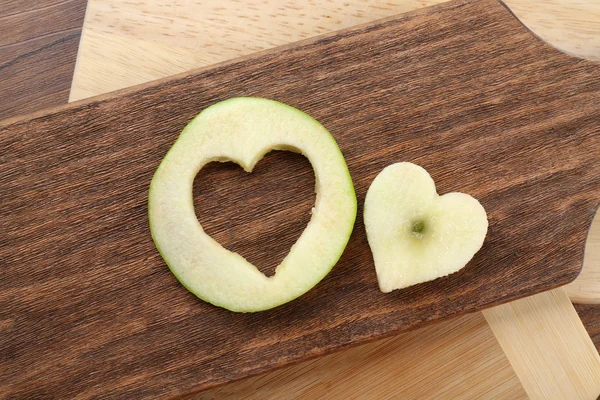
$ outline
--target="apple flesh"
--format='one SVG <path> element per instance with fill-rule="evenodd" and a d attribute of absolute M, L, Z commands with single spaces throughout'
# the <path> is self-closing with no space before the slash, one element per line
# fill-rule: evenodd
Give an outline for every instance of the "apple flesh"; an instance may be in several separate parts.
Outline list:
<path fill-rule="evenodd" d="M 232 311 L 247 312 L 266 310 L 288 302 L 304 294 L 325 277 L 339 259 L 349 239 L 356 217 L 357 202 L 351 178 L 343 156 L 334 138 L 319 122 L 297 109 L 275 101 L 258 98 L 233 98 L 213 105 L 205 109 L 186 126 L 155 172 L 149 190 L 149 218 L 151 234 L 157 248 L 172 272 L 185 287 L 201 299 Z M 192 191 L 194 178 L 203 166 L 213 161 L 234 161 L 249 173 L 268 151 L 277 149 L 301 153 L 308 158 L 315 172 L 316 184 L 316 202 L 308 225 L 272 277 L 267 277 L 240 255 L 226 249 L 205 233 L 195 214 Z"/>
<path fill-rule="evenodd" d="M 482 205 L 471 196 L 461 193 L 451 193 L 441 196 L 437 194 L 434 182 L 425 169 L 412 163 L 404 162 L 388 166 L 377 176 L 369 188 L 366 197 L 364 207 L 364 220 L 369 244 L 373 254 L 379 286 L 382 292 L 388 292 L 445 276 L 455 272 L 464 267 L 482 246 L 488 229 L 487 215 Z"/>

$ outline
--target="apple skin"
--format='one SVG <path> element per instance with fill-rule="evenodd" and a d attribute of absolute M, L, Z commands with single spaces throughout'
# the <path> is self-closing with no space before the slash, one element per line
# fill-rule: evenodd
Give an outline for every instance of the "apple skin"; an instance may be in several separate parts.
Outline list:
<path fill-rule="evenodd" d="M 364 220 L 369 244 L 373 254 L 380 291 L 385 293 L 442 277 L 458 271 L 466 265 L 483 245 L 487 233 L 488 225 L 487 215 L 482 205 L 470 195 L 455 192 L 440 196 L 436 192 L 435 183 L 426 170 L 419 166 L 408 162 L 401 162 L 389 166 L 380 172 L 369 188 L 366 196 L 364 208 Z"/>
<path fill-rule="evenodd" d="M 244 97 L 222 101 L 206 108 L 187 125 L 159 165 L 150 184 L 148 206 L 150 229 L 156 247 L 170 269 L 184 287 L 201 299 L 214 305 L 236 312 L 255 312 L 273 308 L 295 299 L 311 289 L 328 274 L 340 258 L 351 235 L 357 213 L 357 202 L 351 177 L 342 154 L 332 135 L 314 118 L 288 105 L 268 99 Z M 211 161 L 235 162 L 248 172 L 271 150 L 286 150 L 301 153 L 307 157 L 315 172 L 317 197 L 312 217 L 303 233 L 271 277 L 267 277 L 240 255 L 225 249 L 204 232 L 196 216 L 193 204 L 192 185 L 197 172 Z"/>

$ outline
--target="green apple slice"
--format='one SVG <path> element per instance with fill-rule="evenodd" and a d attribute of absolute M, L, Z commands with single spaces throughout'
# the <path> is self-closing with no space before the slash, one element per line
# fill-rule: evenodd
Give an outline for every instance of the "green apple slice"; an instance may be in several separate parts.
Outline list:
<path fill-rule="evenodd" d="M 373 253 L 379 287 L 382 292 L 388 292 L 445 276 L 458 271 L 467 264 L 482 246 L 487 233 L 488 223 L 485 210 L 477 200 L 467 194 L 459 193 L 451 193 L 441 196 L 437 194 L 434 182 L 425 169 L 412 163 L 404 162 L 388 166 L 376 177 L 368 190 L 364 206 L 364 220 L 369 244 Z"/>
<path fill-rule="evenodd" d="M 356 217 L 357 202 L 351 178 L 343 156 L 334 138 L 319 122 L 297 109 L 275 101 L 258 98 L 233 98 L 213 105 L 205 109 L 186 126 L 155 172 L 149 190 L 149 217 L 151 234 L 157 248 L 172 272 L 185 287 L 201 299 L 232 311 L 247 312 L 266 310 L 290 301 L 302 295 L 314 286 L 329 272 L 340 257 L 349 239 Z M 192 190 L 194 178 L 201 168 L 212 161 L 235 162 L 248 172 L 270 151 L 275 149 L 297 152 L 306 156 L 314 169 L 316 184 L 316 202 L 308 225 L 272 277 L 267 277 L 240 255 L 224 248 L 205 233 L 195 214 Z"/>

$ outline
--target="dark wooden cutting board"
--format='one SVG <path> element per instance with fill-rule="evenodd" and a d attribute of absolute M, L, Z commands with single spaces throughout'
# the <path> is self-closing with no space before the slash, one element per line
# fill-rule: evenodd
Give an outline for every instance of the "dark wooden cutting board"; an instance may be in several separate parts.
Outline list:
<path fill-rule="evenodd" d="M 555 287 L 575 279 L 581 266 L 586 235 L 600 197 L 600 65 L 565 55 L 534 37 L 502 4 L 492 0 L 452 2 L 154 83 L 0 124 L 0 395 L 25 398 L 104 397 L 171 397 L 216 385 L 293 362 Z M 330 275 L 306 295 L 282 307 L 256 314 L 235 314 L 199 301 L 178 283 L 154 248 L 147 224 L 147 192 L 152 173 L 185 124 L 207 105 L 233 96 L 259 96 L 280 100 L 313 115 L 333 133 L 346 157 L 359 199 L 359 213 L 352 238 L 343 256 Z M 383 167 L 397 161 L 412 161 L 425 167 L 436 181 L 439 192 L 462 191 L 479 198 L 489 214 L 490 228 L 484 247 L 464 270 L 448 277 L 389 294 L 379 293 L 362 220 L 362 205 L 369 184 Z M 228 248 L 239 252 L 268 273 L 282 258 L 306 225 L 314 195 L 314 177 L 308 162 L 300 156 L 277 151 L 265 158 L 251 175 L 230 164 L 211 165 L 201 171 L 195 185 L 195 200 L 200 220 L 210 234 Z"/>

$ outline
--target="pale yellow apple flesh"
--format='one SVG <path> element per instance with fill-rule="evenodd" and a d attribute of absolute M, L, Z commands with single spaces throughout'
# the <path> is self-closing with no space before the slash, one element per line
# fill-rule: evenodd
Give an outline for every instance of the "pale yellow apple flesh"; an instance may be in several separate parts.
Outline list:
<path fill-rule="evenodd" d="M 431 280 L 451 274 L 463 268 L 482 246 L 488 229 L 487 215 L 482 205 L 471 196 L 461 193 L 449 193 L 442 196 L 437 195 L 434 182 L 425 169 L 412 163 L 403 162 L 388 166 L 376 177 L 367 192 L 364 208 L 364 220 L 369 244 L 373 254 L 379 286 L 382 292 L 388 292 Z"/>
<path fill-rule="evenodd" d="M 154 174 L 149 191 L 149 218 L 152 237 L 163 258 L 173 273 L 186 288 L 203 300 L 233 311 L 248 312 L 270 309 L 296 298 L 311 289 L 329 272 L 339 259 L 349 239 L 355 221 L 357 204 L 352 182 L 345 160 L 332 135 L 318 122 L 303 112 L 279 102 L 257 98 L 235 98 L 212 105 L 203 111 L 187 125 Z M 272 277 L 267 277 L 240 255 L 224 248 L 205 233 L 196 216 L 193 202 L 192 187 L 196 175 L 203 166 L 213 161 L 233 161 L 249 172 L 264 155 L 274 149 L 298 152 L 307 157 L 315 171 L 316 189 L 316 202 L 310 222 Z"/>

